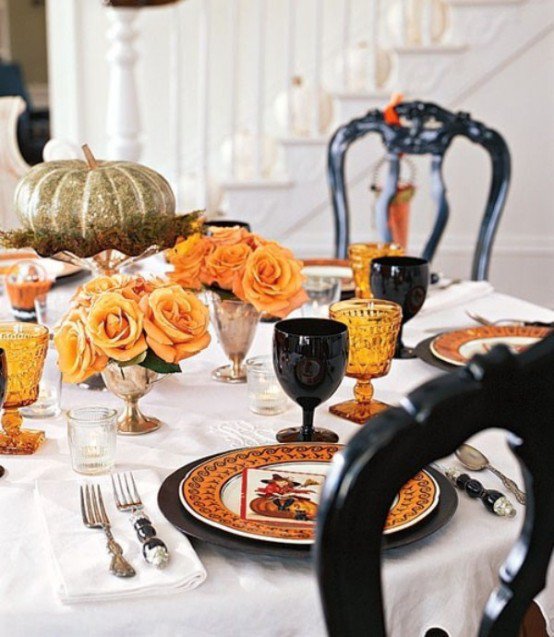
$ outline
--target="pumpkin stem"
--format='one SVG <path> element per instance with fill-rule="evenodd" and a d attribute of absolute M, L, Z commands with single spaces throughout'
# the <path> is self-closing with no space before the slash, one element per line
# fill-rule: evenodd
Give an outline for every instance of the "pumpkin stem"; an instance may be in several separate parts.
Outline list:
<path fill-rule="evenodd" d="M 82 149 L 84 154 L 90 170 L 94 169 L 98 167 L 98 163 L 92 152 L 87 144 L 83 144 Z"/>

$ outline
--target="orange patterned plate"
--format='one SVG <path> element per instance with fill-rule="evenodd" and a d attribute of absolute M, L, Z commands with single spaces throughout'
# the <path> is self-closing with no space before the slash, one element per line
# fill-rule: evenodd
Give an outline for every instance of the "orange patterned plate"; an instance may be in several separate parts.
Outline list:
<path fill-rule="evenodd" d="M 548 328 L 540 327 L 512 325 L 508 326 L 483 326 L 445 333 L 438 336 L 431 342 L 430 349 L 435 357 L 454 365 L 463 366 L 476 354 L 483 354 L 489 351 L 495 345 L 504 344 L 516 352 L 522 351 L 548 335 L 552 331 Z"/>
<path fill-rule="evenodd" d="M 182 504 L 189 513 L 209 525 L 236 535 L 272 542 L 296 544 L 311 544 L 314 540 L 314 526 L 309 527 L 279 522 L 244 519 L 240 516 L 242 473 L 245 468 L 270 468 L 274 470 L 314 474 L 326 474 L 333 455 L 343 447 L 333 444 L 317 444 L 291 443 L 254 447 L 232 451 L 207 460 L 194 468 L 180 483 L 179 494 Z M 434 478 L 423 469 L 406 483 L 394 500 L 383 533 L 389 534 L 401 531 L 421 521 L 433 511 L 439 500 L 439 488 Z"/>

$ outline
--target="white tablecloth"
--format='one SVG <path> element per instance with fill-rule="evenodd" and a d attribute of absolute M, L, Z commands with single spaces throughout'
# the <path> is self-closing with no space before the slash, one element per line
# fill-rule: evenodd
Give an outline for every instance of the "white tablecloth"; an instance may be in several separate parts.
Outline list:
<path fill-rule="evenodd" d="M 48 439 L 37 455 L 0 458 L 8 473 L 0 481 L 0 635 L 59 637 L 81 634 L 99 636 L 126 635 L 156 637 L 195 636 L 323 636 L 325 631 L 315 578 L 309 560 L 285 559 L 249 556 L 197 542 L 193 543 L 209 575 L 205 583 L 193 591 L 129 600 L 64 606 L 56 596 L 51 562 L 33 494 L 35 479 L 80 479 L 70 468 L 65 421 L 62 417 L 43 423 Z M 524 516 L 520 505 L 515 520 L 498 518 L 486 512 L 483 506 L 461 494 L 457 513 L 446 527 L 422 542 L 386 554 L 384 568 L 385 597 L 388 626 L 392 637 L 418 637 L 432 626 L 445 628 L 452 637 L 474 637 L 488 592 L 497 584 L 497 571 L 519 531 Z M 159 384 L 141 403 L 145 411 L 162 419 L 166 423 L 159 431 L 142 437 L 118 439 L 117 470 L 154 468 L 162 478 L 195 458 L 241 445 L 273 441 L 274 431 L 299 421 L 300 409 L 293 405 L 280 417 L 256 416 L 247 409 L 246 385 L 225 386 L 210 379 L 210 371 L 225 359 L 216 342 L 204 353 L 183 363 L 183 373 Z M 552 312 L 497 293 L 490 293 L 464 305 L 424 314 L 406 325 L 405 341 L 412 345 L 439 328 L 469 326 L 466 308 L 489 317 L 553 320 Z M 395 361 L 388 376 L 375 382 L 377 398 L 396 404 L 404 394 L 441 372 L 418 360 Z M 521 481 L 516 462 L 506 448 L 502 431 L 489 431 L 478 436 L 475 442 L 501 470 Z M 63 407 L 101 403 L 119 406 L 115 397 L 64 386 Z M 316 422 L 336 430 L 345 442 L 358 427 L 330 415 L 324 405 L 316 413 Z M 554 572 L 552 568 L 549 584 L 539 601 L 554 633 Z M 269 353 L 272 325 L 260 325 L 251 354 Z M 353 381 L 346 378 L 332 402 L 351 397 Z M 503 489 L 493 474 L 479 475 L 486 487 Z M 160 511 L 150 511 L 155 521 Z"/>

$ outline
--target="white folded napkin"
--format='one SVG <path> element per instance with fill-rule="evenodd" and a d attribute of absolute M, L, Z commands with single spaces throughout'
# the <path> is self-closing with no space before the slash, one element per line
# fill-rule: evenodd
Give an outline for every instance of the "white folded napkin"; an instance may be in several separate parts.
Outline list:
<path fill-rule="evenodd" d="M 190 590 L 200 585 L 206 579 L 206 572 L 187 538 L 166 521 L 157 506 L 157 494 L 161 481 L 153 470 L 141 470 L 132 472 L 147 513 L 156 529 L 158 537 L 166 543 L 170 554 L 169 564 L 163 569 L 158 569 L 146 562 L 142 555 L 142 547 L 128 516 L 116 509 L 109 476 L 102 476 L 65 481 L 36 481 L 36 496 L 46 524 L 47 534 L 56 574 L 56 589 L 63 603 L 95 602 L 142 596 L 154 593 Z M 124 557 L 135 567 L 136 575 L 130 578 L 119 578 L 110 573 L 109 568 L 111 557 L 107 550 L 105 533 L 101 530 L 85 528 L 81 517 L 79 487 L 87 482 L 100 484 L 104 502 L 112 527 L 114 538 L 123 547 Z"/>
<path fill-rule="evenodd" d="M 487 281 L 465 281 L 440 290 L 439 286 L 446 283 L 442 281 L 435 286 L 430 286 L 425 302 L 418 316 L 425 316 L 435 312 L 440 311 L 464 304 L 492 293 L 494 290 L 493 286 Z"/>

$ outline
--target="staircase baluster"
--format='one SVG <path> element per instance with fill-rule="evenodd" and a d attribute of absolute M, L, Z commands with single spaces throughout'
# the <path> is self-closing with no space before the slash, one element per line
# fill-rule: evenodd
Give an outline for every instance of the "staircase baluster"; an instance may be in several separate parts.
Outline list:
<path fill-rule="evenodd" d="M 170 97 L 169 101 L 172 136 L 174 165 L 174 188 L 178 209 L 184 204 L 182 200 L 182 153 L 181 149 L 183 137 L 182 116 L 182 65 L 183 61 L 182 50 L 182 27 L 180 5 L 177 4 L 171 8 L 170 43 Z"/>
<path fill-rule="evenodd" d="M 351 30 L 351 17 L 352 9 L 351 0 L 344 0 L 343 9 L 342 49 L 343 54 L 342 61 L 342 84 L 344 92 L 346 93 L 350 91 L 350 62 L 349 58 L 350 52 Z"/>
<path fill-rule="evenodd" d="M 379 29 L 380 11 L 379 0 L 370 0 L 370 32 L 369 57 L 368 63 L 369 65 L 369 72 L 368 76 L 369 82 L 369 90 L 374 90 L 377 88 L 378 80 L 378 62 L 379 40 Z"/>
<path fill-rule="evenodd" d="M 286 59 L 286 68 L 285 89 L 287 92 L 287 132 L 288 136 L 293 136 L 294 123 L 293 118 L 294 114 L 293 93 L 293 85 L 292 80 L 295 75 L 296 51 L 296 8 L 295 4 L 296 0 L 288 0 L 286 27 L 286 36 L 285 41 L 287 42 Z"/>
<path fill-rule="evenodd" d="M 254 156 L 256 178 L 261 179 L 263 172 L 263 157 L 264 159 L 263 147 L 264 141 L 263 136 L 264 128 L 263 124 L 265 105 L 265 37 L 266 9 L 266 0 L 256 0 L 255 4 L 256 8 L 257 50 L 258 63 L 257 67 L 256 90 L 256 107 L 254 140 L 255 148 Z"/>
<path fill-rule="evenodd" d="M 430 46 L 432 43 L 432 34 L 433 12 L 433 0 L 421 0 L 422 2 L 419 27 L 421 43 L 422 46 Z"/>
<path fill-rule="evenodd" d="M 312 135 L 317 138 L 320 134 L 320 117 L 321 113 L 320 102 L 320 92 L 322 88 L 322 58 L 323 36 L 323 2 L 320 0 L 316 0 L 315 7 L 315 24 L 314 77 L 313 85 L 314 87 L 314 104 L 312 110 Z"/>
<path fill-rule="evenodd" d="M 210 32 L 210 0 L 204 0 L 199 4 L 198 55 L 198 66 L 199 70 L 198 83 L 198 108 L 200 165 L 199 176 L 197 183 L 197 208 L 208 207 L 208 158 L 210 98 L 209 72 L 210 62 L 209 48 Z"/>
<path fill-rule="evenodd" d="M 230 92 L 231 96 L 230 103 L 231 107 L 230 120 L 230 156 L 230 179 L 236 179 L 236 140 L 237 132 L 238 91 L 239 69 L 239 33 L 240 29 L 238 5 L 238 0 L 232 0 L 231 5 L 230 29 L 231 57 Z"/>

